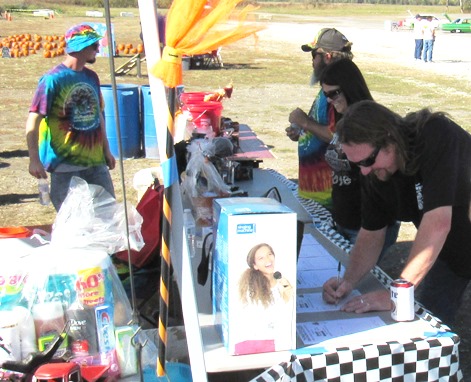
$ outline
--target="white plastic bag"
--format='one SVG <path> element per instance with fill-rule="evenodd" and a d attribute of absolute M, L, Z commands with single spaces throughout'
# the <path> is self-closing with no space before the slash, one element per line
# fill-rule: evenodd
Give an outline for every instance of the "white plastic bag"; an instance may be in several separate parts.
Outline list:
<path fill-rule="evenodd" d="M 103 187 L 91 184 L 78 177 L 73 177 L 71 181 L 68 194 L 57 215 L 53 225 L 51 237 L 51 245 L 64 248 L 83 248 L 101 250 L 111 254 L 127 249 L 126 222 L 123 204 L 117 202 Z M 132 205 L 128 210 L 130 248 L 138 251 L 145 245 L 141 233 L 142 217 Z"/>

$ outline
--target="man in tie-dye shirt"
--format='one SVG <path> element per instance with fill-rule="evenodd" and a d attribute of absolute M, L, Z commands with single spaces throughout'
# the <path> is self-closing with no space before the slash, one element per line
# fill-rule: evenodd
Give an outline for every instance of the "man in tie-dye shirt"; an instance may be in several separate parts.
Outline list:
<path fill-rule="evenodd" d="M 308 114 L 298 107 L 290 113 L 289 120 L 291 127 L 287 129 L 287 136 L 292 140 L 298 142 L 298 156 L 299 160 L 298 181 L 298 193 L 301 197 L 315 200 L 326 208 L 331 208 L 331 200 L 332 182 L 331 169 L 325 160 L 324 155 L 327 147 L 332 138 L 335 121 L 334 115 L 335 111 L 328 103 L 321 89 L 315 99 Z M 351 42 L 340 32 L 333 28 L 323 28 L 317 34 L 312 42 L 301 46 L 303 52 L 310 52 L 312 56 L 312 65 L 313 69 L 311 85 L 317 84 L 323 70 L 331 63 L 343 58 L 352 59 Z"/>
<path fill-rule="evenodd" d="M 92 184 L 101 186 L 114 197 L 114 189 L 109 170 L 115 167 L 116 161 L 110 151 L 102 112 L 104 105 L 100 89 L 100 82 L 96 73 L 84 65 L 95 62 L 101 36 L 87 24 L 80 24 L 69 29 L 65 36 L 67 57 L 63 62 L 42 76 L 33 98 L 26 125 L 26 137 L 30 160 L 29 173 L 36 178 L 46 178 L 49 171 L 51 178 L 51 200 L 56 210 L 59 210 L 67 194 L 71 177 L 77 176 Z"/>

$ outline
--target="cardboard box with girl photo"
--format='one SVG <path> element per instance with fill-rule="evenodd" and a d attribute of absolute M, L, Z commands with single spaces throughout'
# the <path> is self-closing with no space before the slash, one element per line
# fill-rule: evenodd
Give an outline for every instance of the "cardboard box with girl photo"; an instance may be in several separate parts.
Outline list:
<path fill-rule="evenodd" d="M 213 311 L 216 324 L 229 354 L 237 355 L 294 349 L 296 345 L 296 298 L 297 214 L 272 198 L 218 198 L 214 202 L 214 226 L 215 240 L 213 266 Z"/>

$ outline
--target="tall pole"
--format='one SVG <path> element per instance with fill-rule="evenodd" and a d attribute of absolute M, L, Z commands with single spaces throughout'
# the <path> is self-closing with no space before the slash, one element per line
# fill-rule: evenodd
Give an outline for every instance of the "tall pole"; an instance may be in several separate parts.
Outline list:
<path fill-rule="evenodd" d="M 115 73 L 114 58 L 114 48 L 113 44 L 112 31 L 109 0 L 105 0 L 104 3 L 106 25 L 108 37 L 109 61 L 111 80 L 114 104 L 115 115 L 116 133 L 118 145 L 119 159 L 119 164 L 123 197 L 125 221 L 128 257 L 128 262 L 130 273 L 129 277 L 130 281 L 132 312 L 132 317 L 133 323 L 139 323 L 138 312 L 136 305 L 136 297 L 134 283 L 134 278 L 131 260 L 131 254 L 129 236 L 129 222 L 127 208 L 127 198 L 124 177 L 123 151 L 122 146 L 120 122 Z"/>
<path fill-rule="evenodd" d="M 161 376 L 165 375 L 165 363 L 167 340 L 167 332 L 170 284 L 171 280 L 171 255 L 170 250 L 171 246 L 173 191 L 172 192 L 173 185 L 164 188 L 163 211 L 162 238 L 161 263 L 160 294 L 159 319 L 159 325 L 158 329 L 159 337 L 157 365 L 157 375 Z M 169 111 L 168 116 L 166 144 L 166 158 L 175 158 L 174 151 L 174 138 L 175 96 L 175 88 L 168 88 L 167 102 Z"/>

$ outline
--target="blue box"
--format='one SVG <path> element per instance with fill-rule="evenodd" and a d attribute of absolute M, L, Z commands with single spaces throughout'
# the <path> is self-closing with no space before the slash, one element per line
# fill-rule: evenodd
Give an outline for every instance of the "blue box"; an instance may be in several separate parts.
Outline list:
<path fill-rule="evenodd" d="M 236 355 L 294 349 L 296 345 L 296 266 L 297 214 L 274 199 L 257 197 L 243 198 L 219 198 L 213 201 L 213 231 L 215 235 L 214 243 L 212 283 L 213 309 L 216 325 L 228 353 Z"/>

